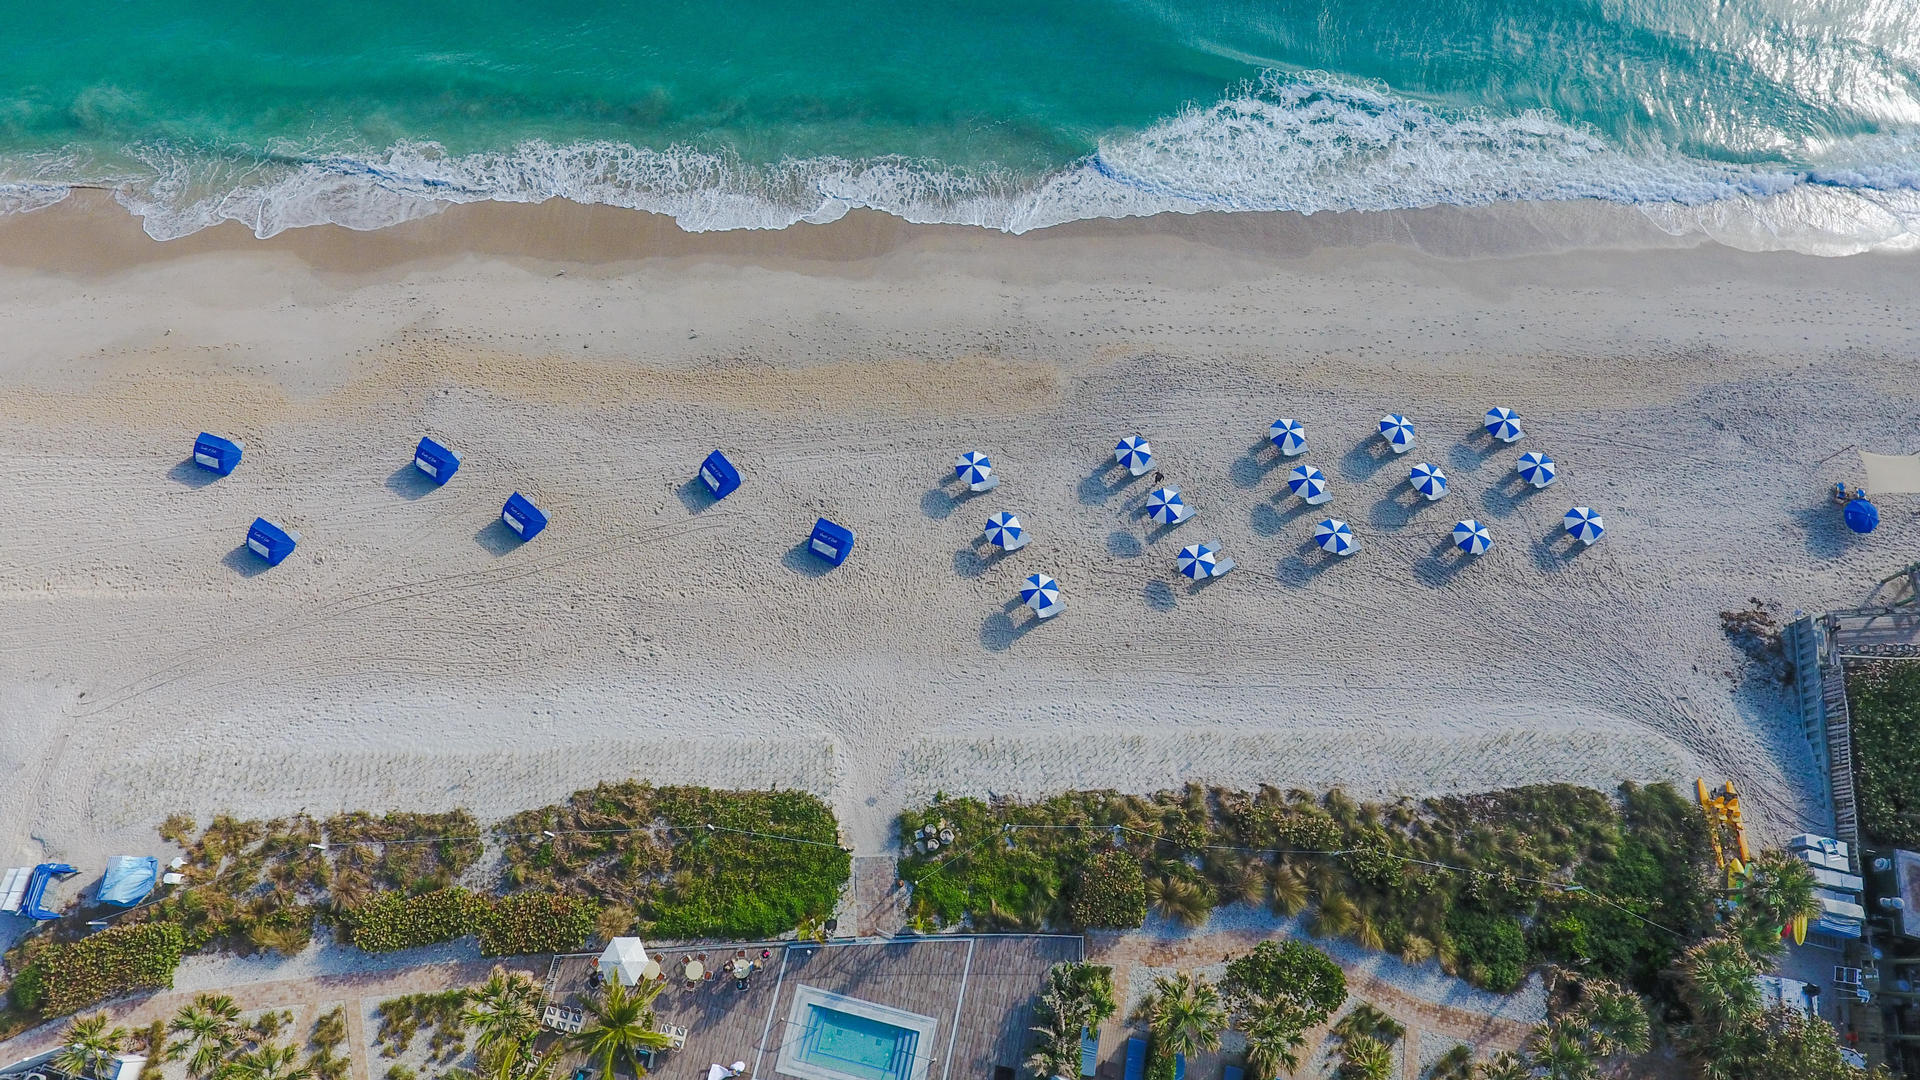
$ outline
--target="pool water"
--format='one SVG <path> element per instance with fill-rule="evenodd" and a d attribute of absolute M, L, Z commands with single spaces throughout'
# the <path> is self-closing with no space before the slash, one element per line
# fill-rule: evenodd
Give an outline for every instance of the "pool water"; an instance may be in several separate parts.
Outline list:
<path fill-rule="evenodd" d="M 917 1031 L 815 1004 L 810 1006 L 800 1055 L 803 1061 L 861 1080 L 904 1080 L 910 1075 L 919 1037 Z"/>

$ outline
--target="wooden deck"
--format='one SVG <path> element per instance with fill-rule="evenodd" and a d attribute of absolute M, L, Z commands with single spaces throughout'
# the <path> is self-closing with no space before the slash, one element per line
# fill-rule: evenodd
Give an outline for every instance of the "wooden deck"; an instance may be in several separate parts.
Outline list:
<path fill-rule="evenodd" d="M 745 1062 L 747 1080 L 772 1080 L 783 1041 L 788 1038 L 792 988 L 804 985 L 930 1017 L 938 1022 L 932 1039 L 919 1050 L 927 1059 L 926 1080 L 995 1080 L 996 1066 L 1018 1070 L 1029 1048 L 1033 1001 L 1051 964 L 1082 958 L 1082 942 L 1078 937 L 982 936 L 930 938 L 903 942 L 748 946 L 750 958 L 771 951 L 764 969 L 749 977 L 745 991 L 721 974 L 689 991 L 677 977 L 670 977 L 655 1006 L 659 1020 L 690 1029 L 685 1050 L 668 1054 L 648 1075 L 663 1080 L 705 1080 L 709 1065 Z M 573 1001 L 585 988 L 592 957 L 559 957 L 552 971 L 552 1001 Z M 734 957 L 734 946 L 652 952 L 666 970 L 677 973 L 686 955 L 703 952 L 716 965 Z"/>

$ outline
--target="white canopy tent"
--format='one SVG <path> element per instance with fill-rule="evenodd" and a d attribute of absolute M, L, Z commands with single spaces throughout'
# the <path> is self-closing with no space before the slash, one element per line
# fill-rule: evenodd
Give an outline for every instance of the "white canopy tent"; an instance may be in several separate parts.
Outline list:
<path fill-rule="evenodd" d="M 641 939 L 634 937 L 616 937 L 611 940 L 599 958 L 599 968 L 602 973 L 619 980 L 622 985 L 631 987 L 639 983 L 645 976 L 648 957 Z"/>
<path fill-rule="evenodd" d="M 1865 488 L 1870 494 L 1877 495 L 1904 493 L 1920 493 L 1920 455 L 1884 455 L 1858 451 L 1866 477 Z"/>

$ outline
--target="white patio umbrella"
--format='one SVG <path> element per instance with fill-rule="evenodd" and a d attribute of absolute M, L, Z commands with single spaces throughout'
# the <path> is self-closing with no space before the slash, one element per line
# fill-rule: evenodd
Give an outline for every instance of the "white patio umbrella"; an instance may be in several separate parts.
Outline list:
<path fill-rule="evenodd" d="M 1322 472 L 1313 466 L 1302 464 L 1291 470 L 1286 481 L 1290 490 L 1310 505 L 1316 505 L 1331 500 L 1326 478 Z"/>
<path fill-rule="evenodd" d="M 648 959 L 642 940 L 636 937 L 616 937 L 611 939 L 598 959 L 599 969 L 602 973 L 618 979 L 623 986 L 632 987 L 642 980 Z"/>
<path fill-rule="evenodd" d="M 1270 440 L 1284 456 L 1296 456 L 1307 451 L 1307 440 L 1304 426 L 1292 418 L 1282 418 L 1274 422 L 1270 427 Z"/>
<path fill-rule="evenodd" d="M 1336 519 L 1325 519 L 1316 526 L 1315 539 L 1322 549 L 1333 554 L 1342 556 L 1349 555 L 1357 549 L 1357 543 L 1347 522 Z"/>
<path fill-rule="evenodd" d="M 1414 426 L 1408 418 L 1399 414 L 1388 414 L 1379 420 L 1379 431 L 1394 453 L 1399 454 L 1405 452 L 1413 447 L 1415 437 Z"/>
<path fill-rule="evenodd" d="M 1116 463 L 1126 467 L 1132 476 L 1139 476 L 1152 468 L 1152 450 L 1147 440 L 1139 436 L 1123 438 L 1116 446 L 1114 454 Z"/>
<path fill-rule="evenodd" d="M 1410 484 L 1429 501 L 1436 501 L 1447 494 L 1448 482 L 1444 472 L 1430 463 L 1423 462 L 1414 466 L 1410 472 Z"/>
<path fill-rule="evenodd" d="M 1521 455 L 1517 467 L 1517 472 L 1524 481 L 1535 488 L 1545 488 L 1554 482 L 1557 472 L 1554 461 L 1544 453 L 1530 452 Z"/>
<path fill-rule="evenodd" d="M 1590 507 L 1577 506 L 1570 509 L 1564 517 L 1565 530 L 1583 545 L 1590 545 L 1599 539 L 1604 534 L 1605 528 L 1602 516 Z"/>
<path fill-rule="evenodd" d="M 1485 415 L 1485 428 L 1492 437 L 1503 443 L 1511 443 L 1524 438 L 1524 432 L 1519 422 L 1518 414 L 1512 410 L 1502 407 L 1496 407 L 1488 410 Z"/>
<path fill-rule="evenodd" d="M 1454 545 L 1467 554 L 1477 556 L 1485 553 L 1491 545 L 1492 539 L 1486 527 L 1474 519 L 1467 519 L 1457 523 L 1453 530 Z"/>
<path fill-rule="evenodd" d="M 1045 574 L 1036 573 L 1027 577 L 1023 583 L 1020 594 L 1023 603 L 1034 610 L 1038 617 L 1044 619 L 1058 613 L 1062 606 L 1059 597 L 1059 588 L 1055 579 Z"/>

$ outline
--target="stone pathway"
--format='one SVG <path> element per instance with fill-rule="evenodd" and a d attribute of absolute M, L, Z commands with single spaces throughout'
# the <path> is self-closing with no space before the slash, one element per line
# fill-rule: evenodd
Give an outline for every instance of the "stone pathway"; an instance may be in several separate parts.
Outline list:
<path fill-rule="evenodd" d="M 906 927 L 908 890 L 895 888 L 897 877 L 897 864 L 891 856 L 857 857 L 853 861 L 853 891 L 857 914 L 857 935 L 864 938 L 897 936 Z"/>

